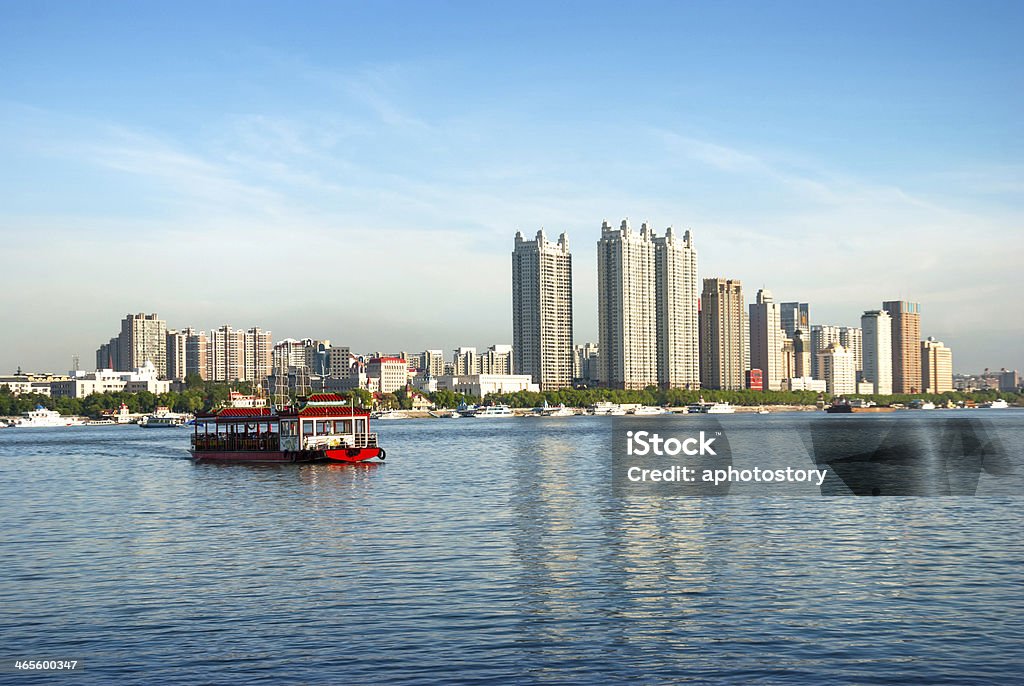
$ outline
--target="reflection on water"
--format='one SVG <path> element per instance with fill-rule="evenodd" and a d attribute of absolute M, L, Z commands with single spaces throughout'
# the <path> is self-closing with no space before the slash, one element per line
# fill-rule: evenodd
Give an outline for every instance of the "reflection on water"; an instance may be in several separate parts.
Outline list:
<path fill-rule="evenodd" d="M 40 657 L 83 657 L 88 666 L 75 683 L 337 683 L 487 680 L 582 682 L 626 679 L 812 683 L 1013 681 L 1022 665 L 1020 499 L 1013 497 L 848 498 L 772 497 L 769 491 L 721 498 L 631 496 L 611 487 L 609 419 L 418 421 L 380 425 L 390 458 L 383 464 L 234 466 L 193 464 L 184 458 L 187 435 L 121 427 L 0 433 L 0 507 L 5 573 L 0 581 L 0 624 L 9 652 Z M 834 466 L 850 456 L 873 465 L 903 445 L 914 459 L 915 483 L 934 484 L 957 468 L 977 477 L 962 487 L 983 494 L 1018 479 L 1024 417 L 1010 414 L 944 427 L 919 413 L 904 428 L 872 423 L 877 445 L 828 456 Z M 722 418 L 736 461 L 812 465 L 823 445 L 853 445 L 844 429 L 823 442 L 807 415 Z"/>

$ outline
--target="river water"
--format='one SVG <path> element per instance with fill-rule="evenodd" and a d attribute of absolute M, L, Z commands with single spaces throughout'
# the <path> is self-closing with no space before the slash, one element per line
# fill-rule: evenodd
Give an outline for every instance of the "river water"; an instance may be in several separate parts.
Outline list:
<path fill-rule="evenodd" d="M 781 486 L 739 487 L 727 497 L 672 497 L 659 493 L 623 494 L 612 487 L 609 450 L 611 418 L 408 420 L 376 423 L 389 456 L 384 464 L 255 467 L 194 465 L 187 458 L 188 430 L 112 426 L 0 430 L 0 554 L 0 625 L 5 663 L 0 683 L 189 684 L 516 682 L 564 684 L 641 678 L 644 682 L 1008 684 L 1024 674 L 1024 560 L 1020 489 L 1024 411 L 985 413 L 985 427 L 999 438 L 1010 468 L 979 474 L 975 496 L 823 497 L 817 489 L 786 495 Z M 735 460 L 814 466 L 807 426 L 836 417 L 796 414 L 722 416 Z M 12 660 L 77 659 L 84 669 L 59 675 L 15 673 Z M 918 435 L 939 434 L 945 411 L 918 422 Z"/>

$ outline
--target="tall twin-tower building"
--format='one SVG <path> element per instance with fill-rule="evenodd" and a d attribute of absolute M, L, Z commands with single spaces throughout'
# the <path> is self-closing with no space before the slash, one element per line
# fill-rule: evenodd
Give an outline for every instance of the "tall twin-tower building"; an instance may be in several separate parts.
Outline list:
<path fill-rule="evenodd" d="M 613 388 L 641 389 L 650 386 L 693 388 L 699 387 L 697 256 L 689 230 L 680 235 L 670 228 L 658 237 L 645 223 L 637 233 L 626 220 L 616 229 L 604 221 L 598 243 L 599 375 L 601 383 Z M 567 238 L 563 233 L 557 244 L 549 243 L 541 230 L 534 240 L 525 240 L 520 232 L 516 234 L 513 255 L 513 303 L 514 359 L 517 373 L 530 374 L 543 391 L 568 386 L 572 379 L 572 267 Z"/>
<path fill-rule="evenodd" d="M 637 233 L 625 219 L 617 229 L 603 222 L 598 248 L 598 316 L 601 381 L 611 388 L 639 389 L 654 385 L 664 388 L 697 388 L 699 383 L 697 257 L 690 232 L 679 235 L 670 227 L 659 237 L 644 223 Z"/>

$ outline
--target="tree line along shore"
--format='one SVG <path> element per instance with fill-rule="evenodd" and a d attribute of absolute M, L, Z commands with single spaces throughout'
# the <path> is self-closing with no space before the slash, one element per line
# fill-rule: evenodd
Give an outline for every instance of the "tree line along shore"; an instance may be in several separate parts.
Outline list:
<path fill-rule="evenodd" d="M 437 408 L 455 408 L 462 404 L 504 404 L 514 408 L 532 408 L 548 404 L 582 408 L 601 402 L 655 406 L 681 407 L 698 402 L 726 402 L 738 406 L 765 406 L 814 407 L 821 399 L 828 403 L 832 397 L 809 391 L 764 391 L 742 390 L 733 391 L 666 389 L 651 387 L 643 390 L 627 390 L 598 388 L 492 394 L 483 399 L 446 390 L 428 393 L 405 389 L 375 396 L 362 388 L 338 394 L 352 398 L 354 406 L 384 409 L 413 409 L 415 395 L 424 398 Z M 83 398 L 52 397 L 36 394 L 15 395 L 5 386 L 0 386 L 0 416 L 17 416 L 40 405 L 65 415 L 98 418 L 125 404 L 131 413 L 151 413 L 159 406 L 165 406 L 176 412 L 197 414 L 226 405 L 231 392 L 251 393 L 253 389 L 249 383 L 206 382 L 194 379 L 183 390 L 157 395 L 149 392 L 129 393 L 96 393 Z M 920 399 L 932 402 L 937 406 L 966 403 L 980 403 L 1002 398 L 1012 405 L 1024 406 L 1024 395 L 992 391 L 950 392 L 939 394 L 867 396 L 853 395 L 883 406 Z"/>

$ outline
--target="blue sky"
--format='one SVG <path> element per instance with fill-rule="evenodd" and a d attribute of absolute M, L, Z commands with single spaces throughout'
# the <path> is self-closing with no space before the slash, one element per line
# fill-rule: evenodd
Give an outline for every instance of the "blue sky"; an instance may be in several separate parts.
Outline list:
<path fill-rule="evenodd" d="M 568 232 L 574 256 L 577 340 L 596 340 L 595 243 L 603 219 L 692 229 L 703 276 L 741 278 L 750 301 L 762 285 L 781 299 L 809 301 L 814 323 L 858 324 L 860 312 L 901 296 L 923 302 L 923 331 L 952 345 L 957 371 L 1024 364 L 1021 309 L 1024 206 L 1024 62 L 1019 37 L 1024 15 L 1022 3 L 642 3 L 631 7 L 610 3 L 96 3 L 6 2 L 0 27 L 0 281 L 8 297 L 0 313 L 0 373 L 18 367 L 63 370 L 77 352 L 87 366 L 126 312 L 157 311 L 173 326 L 261 325 L 276 337 L 325 337 L 356 348 L 394 350 L 510 342 L 510 254 L 514 231 Z"/>

